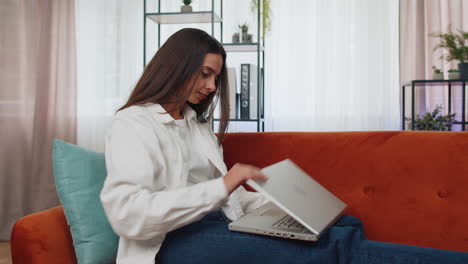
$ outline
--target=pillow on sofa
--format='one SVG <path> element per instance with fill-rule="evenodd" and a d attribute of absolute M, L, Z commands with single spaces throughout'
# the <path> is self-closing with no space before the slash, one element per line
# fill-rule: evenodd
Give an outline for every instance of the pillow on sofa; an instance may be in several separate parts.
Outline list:
<path fill-rule="evenodd" d="M 118 237 L 113 231 L 105 215 L 99 196 L 101 190 L 107 173 L 106 171 L 104 154 L 89 151 L 72 144 L 55 139 L 53 145 L 53 163 L 55 182 L 59 198 L 64 210 L 65 215 L 71 232 L 76 255 L 79 263 L 111 263 L 115 262 L 117 251 L 118 241 Z"/>

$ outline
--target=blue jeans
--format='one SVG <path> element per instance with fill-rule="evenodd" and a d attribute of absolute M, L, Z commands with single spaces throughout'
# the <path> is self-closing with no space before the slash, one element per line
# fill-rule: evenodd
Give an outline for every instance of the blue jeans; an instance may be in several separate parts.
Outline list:
<path fill-rule="evenodd" d="M 350 263 L 440 263 L 468 263 L 468 253 L 396 244 L 372 241 L 366 239 L 361 222 L 356 218 L 349 216 L 343 216 L 316 242 L 309 242 L 242 233 L 229 231 L 227 225 L 229 221 L 220 209 L 207 215 L 198 221 L 171 232 L 167 234 L 166 238 L 156 258 L 156 263 L 166 264 L 191 263 L 219 263 L 228 264 L 267 263 L 271 264 L 278 263 L 335 263 L 339 264 Z"/>

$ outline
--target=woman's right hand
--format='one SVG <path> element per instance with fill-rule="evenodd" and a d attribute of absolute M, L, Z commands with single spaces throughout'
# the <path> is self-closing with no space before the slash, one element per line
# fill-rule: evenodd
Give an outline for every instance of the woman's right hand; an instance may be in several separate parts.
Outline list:
<path fill-rule="evenodd" d="M 224 181 L 227 190 L 229 194 L 230 194 L 242 184 L 246 182 L 246 181 L 250 179 L 255 180 L 267 181 L 268 179 L 260 170 L 259 168 L 251 165 L 242 164 L 237 162 L 228 172 L 224 177 Z"/>

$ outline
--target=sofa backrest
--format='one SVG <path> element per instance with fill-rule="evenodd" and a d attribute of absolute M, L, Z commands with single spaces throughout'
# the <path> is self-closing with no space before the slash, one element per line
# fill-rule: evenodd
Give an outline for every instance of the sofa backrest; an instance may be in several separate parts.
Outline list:
<path fill-rule="evenodd" d="M 284 159 L 290 158 L 323 185 L 343 200 L 350 206 L 345 213 L 359 217 L 363 222 L 368 239 L 468 252 L 468 150 L 468 132 L 426 132 L 396 131 L 394 132 L 283 132 L 261 133 L 229 133 L 223 143 L 225 160 L 228 168 L 238 162 L 264 167 Z"/>

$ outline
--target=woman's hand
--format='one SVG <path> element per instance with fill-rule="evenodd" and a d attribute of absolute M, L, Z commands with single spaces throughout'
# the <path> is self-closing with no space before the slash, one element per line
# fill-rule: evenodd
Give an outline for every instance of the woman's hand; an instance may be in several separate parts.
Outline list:
<path fill-rule="evenodd" d="M 229 194 L 231 193 L 241 185 L 250 179 L 255 180 L 260 180 L 265 181 L 269 179 L 262 173 L 261 173 L 260 169 L 254 166 L 244 164 L 236 163 L 229 171 L 224 177 L 224 182 L 226 186 L 227 190 Z"/>

